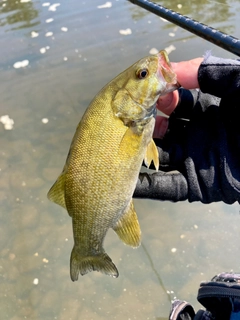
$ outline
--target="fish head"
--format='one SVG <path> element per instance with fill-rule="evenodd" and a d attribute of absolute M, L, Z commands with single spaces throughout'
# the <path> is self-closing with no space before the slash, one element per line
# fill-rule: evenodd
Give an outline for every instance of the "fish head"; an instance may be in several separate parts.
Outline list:
<path fill-rule="evenodd" d="M 147 111 L 153 108 L 160 95 L 163 95 L 176 89 L 179 88 L 176 75 L 173 70 L 170 63 L 167 53 L 163 50 L 157 54 L 144 58 L 140 60 L 130 67 L 128 71 L 129 73 L 128 80 L 125 84 L 125 88 L 132 99 L 136 104 L 140 105 Z"/>

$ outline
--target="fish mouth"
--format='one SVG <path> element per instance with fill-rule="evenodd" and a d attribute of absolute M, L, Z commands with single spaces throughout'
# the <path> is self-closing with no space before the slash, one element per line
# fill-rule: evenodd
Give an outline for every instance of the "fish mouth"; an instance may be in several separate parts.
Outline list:
<path fill-rule="evenodd" d="M 166 94 L 176 90 L 180 88 L 181 86 L 179 82 L 174 83 L 176 84 L 167 84 L 165 89 L 164 92 L 163 91 L 160 95 Z"/>
<path fill-rule="evenodd" d="M 164 50 L 163 50 L 158 53 L 158 70 L 159 78 L 164 80 L 165 84 L 166 84 L 164 90 L 160 90 L 160 95 L 163 95 L 173 91 L 181 87 L 181 86 L 177 80 L 177 76 L 175 72 L 173 70 L 169 59 L 166 51 Z"/>

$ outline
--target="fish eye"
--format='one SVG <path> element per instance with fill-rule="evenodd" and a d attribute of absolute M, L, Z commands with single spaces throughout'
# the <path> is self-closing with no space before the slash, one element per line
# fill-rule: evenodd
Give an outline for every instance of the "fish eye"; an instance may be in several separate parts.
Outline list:
<path fill-rule="evenodd" d="M 148 75 L 148 69 L 141 69 L 137 71 L 136 74 L 139 79 L 143 79 L 147 77 Z"/>

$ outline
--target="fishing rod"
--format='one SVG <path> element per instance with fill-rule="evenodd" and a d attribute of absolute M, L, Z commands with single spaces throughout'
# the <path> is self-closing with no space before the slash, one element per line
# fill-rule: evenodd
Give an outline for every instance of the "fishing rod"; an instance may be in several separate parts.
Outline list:
<path fill-rule="evenodd" d="M 129 0 L 130 2 L 139 6 L 167 20 L 177 25 L 198 36 L 236 55 L 240 56 L 240 40 L 230 35 L 224 33 L 207 25 L 206 25 L 179 13 L 162 6 L 150 1 L 146 0 Z"/>

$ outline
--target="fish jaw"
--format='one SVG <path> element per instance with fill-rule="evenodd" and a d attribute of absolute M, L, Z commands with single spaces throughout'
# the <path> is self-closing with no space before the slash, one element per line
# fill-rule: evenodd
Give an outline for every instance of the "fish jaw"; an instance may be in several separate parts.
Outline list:
<path fill-rule="evenodd" d="M 163 50 L 158 53 L 158 72 L 159 82 L 164 84 L 165 85 L 161 87 L 159 91 L 159 95 L 163 95 L 173 91 L 179 88 L 181 86 L 180 85 L 177 80 L 177 76 L 173 70 L 167 54 L 165 50 Z"/>

